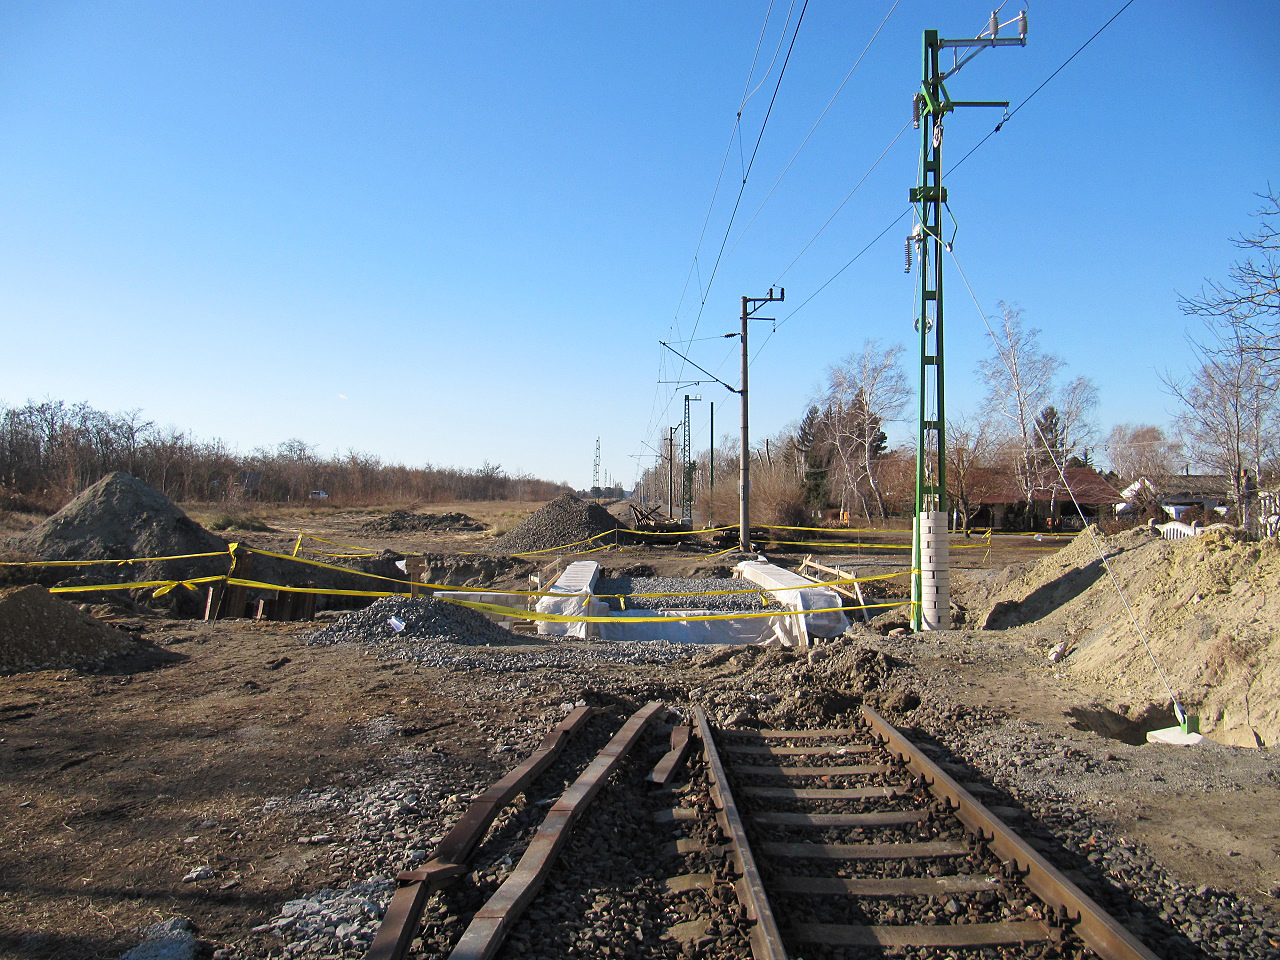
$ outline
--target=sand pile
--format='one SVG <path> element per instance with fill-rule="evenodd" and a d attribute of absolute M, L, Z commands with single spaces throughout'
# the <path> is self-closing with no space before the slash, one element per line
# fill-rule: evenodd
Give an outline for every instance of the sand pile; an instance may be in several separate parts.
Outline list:
<path fill-rule="evenodd" d="M 115 656 L 134 651 L 138 644 L 129 634 L 105 625 L 82 613 L 73 605 L 50 594 L 42 587 L 31 585 L 0 590 L 0 674 L 46 669 L 95 666 Z"/>
<path fill-rule="evenodd" d="M 514 554 L 543 550 L 580 543 L 600 534 L 609 533 L 622 527 L 619 521 L 601 506 L 581 500 L 571 494 L 566 493 L 548 503 L 530 516 L 525 522 L 494 541 L 490 548 L 493 553 Z"/>
<path fill-rule="evenodd" d="M 1280 542 L 1244 543 L 1234 531 L 1217 531 L 1180 541 L 1163 541 L 1141 529 L 1098 539 L 1157 661 L 1183 706 L 1200 716 L 1203 730 L 1222 742 L 1251 745 L 1280 743 L 1280 589 Z M 1056 555 L 1046 557 L 996 588 L 986 603 L 970 607 L 971 622 L 994 629 L 1032 625 L 1053 640 L 1066 639 L 1071 647 L 1063 666 L 1078 675 L 1105 684 L 1119 702 L 1134 705 L 1169 701 L 1164 685 L 1086 531 Z"/>

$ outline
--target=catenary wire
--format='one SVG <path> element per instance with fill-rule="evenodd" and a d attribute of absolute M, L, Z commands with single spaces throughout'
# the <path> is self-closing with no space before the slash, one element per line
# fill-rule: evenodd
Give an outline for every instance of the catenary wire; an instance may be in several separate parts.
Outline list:
<path fill-rule="evenodd" d="M 767 203 L 836 101 L 860 65 L 901 1 L 895 0 L 892 5 L 833 95 L 771 187 L 739 235 L 730 251 L 732 253 L 750 229 Z M 847 196 L 835 213 L 848 201 Z"/>

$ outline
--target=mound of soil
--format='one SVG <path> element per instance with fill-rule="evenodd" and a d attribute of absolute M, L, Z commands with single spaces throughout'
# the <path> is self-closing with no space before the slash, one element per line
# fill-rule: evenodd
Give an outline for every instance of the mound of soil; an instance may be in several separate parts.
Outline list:
<path fill-rule="evenodd" d="M 227 543 L 197 524 L 160 492 L 126 473 L 116 472 L 106 476 L 82 492 L 59 512 L 25 533 L 11 539 L 9 549 L 45 560 L 100 560 L 171 556 L 227 550 Z"/>
<path fill-rule="evenodd" d="M 601 506 L 581 500 L 567 493 L 551 501 L 531 515 L 525 522 L 493 542 L 490 549 L 495 554 L 517 554 L 573 545 L 585 546 L 583 542 L 593 537 L 625 528 L 617 519 Z"/>
<path fill-rule="evenodd" d="M 138 644 L 131 635 L 103 624 L 86 615 L 71 604 L 50 594 L 40 586 L 31 585 L 0 590 L 0 675 L 37 670 L 96 666 L 113 657 L 134 651 Z"/>
<path fill-rule="evenodd" d="M 55 515 L 7 542 L 6 547 L 18 557 L 44 561 L 93 561 L 182 556 L 209 553 L 224 553 L 218 556 L 122 565 L 88 565 L 81 567 L 49 567 L 9 568 L 9 581 L 81 586 L 185 579 L 222 574 L 228 570 L 227 543 L 195 522 L 160 492 L 126 473 L 116 471 L 86 489 Z M 178 615 L 192 615 L 201 609 L 198 592 L 174 589 L 154 604 Z M 80 599 L 96 602 L 125 600 L 121 591 L 105 591 L 101 594 L 79 594 Z M 129 591 L 131 599 L 152 602 L 151 592 Z"/>
<path fill-rule="evenodd" d="M 439 515 L 435 514 L 416 514 L 398 510 L 370 519 L 361 525 L 360 530 L 364 533 L 439 532 L 474 532 L 488 529 L 488 525 L 460 512 L 456 512 Z"/>
<path fill-rule="evenodd" d="M 1167 702 L 1170 697 L 1160 674 L 1164 674 L 1182 706 L 1201 717 L 1202 730 L 1222 742 L 1240 745 L 1280 743 L 1280 593 L 1273 588 L 1280 579 L 1280 542 L 1246 543 L 1235 530 L 1215 531 L 1179 541 L 1164 541 L 1141 529 L 1097 539 L 1141 630 L 1140 634 L 1099 558 L 1091 530 L 1078 535 L 1064 550 L 1040 560 L 1020 575 L 996 587 L 985 603 L 970 606 L 974 623 L 994 630 L 1027 625 L 1049 631 L 1048 637 L 1069 642 L 1065 669 L 1108 687 L 1119 702 Z"/>

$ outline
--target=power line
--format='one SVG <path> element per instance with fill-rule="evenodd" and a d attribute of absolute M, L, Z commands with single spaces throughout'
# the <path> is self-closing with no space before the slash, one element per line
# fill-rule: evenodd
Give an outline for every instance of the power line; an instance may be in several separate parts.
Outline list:
<path fill-rule="evenodd" d="M 1120 16 L 1135 0 L 1128 1 L 1113 15 L 1087 40 L 1011 111 L 1004 115 L 999 123 L 958 161 L 950 167 L 953 172 L 981 147 L 1024 107 L 1051 81 Z"/>
<path fill-rule="evenodd" d="M 749 161 L 744 168 L 741 185 L 714 263 L 704 288 L 700 286 L 701 301 L 687 340 L 682 339 L 681 343 L 690 343 L 695 335 L 706 306 L 710 290 L 720 266 L 731 230 L 743 197 L 749 177 L 759 150 L 783 80 L 794 49 L 800 28 L 807 10 L 808 0 L 805 0 L 794 28 L 785 58 L 779 71 L 777 81 L 762 123 Z M 753 90 L 741 103 L 735 123 L 735 134 L 740 135 L 740 128 L 742 109 L 749 97 L 755 94 Z M 663 411 L 664 416 L 674 399 L 675 394 L 672 392 Z M 649 433 L 652 434 L 655 424 L 651 421 Z M 695 252 L 695 267 L 698 261 L 698 254 Z M 655 407 L 657 394 L 661 391 L 655 391 Z M 720 176 L 723 177 L 723 162 Z M 708 221 L 711 215 L 708 211 Z M 699 241 L 699 251 L 702 245 Z M 714 195 L 712 205 L 714 208 Z"/>
<path fill-rule="evenodd" d="M 780 174 L 753 214 L 751 219 L 739 235 L 732 249 L 736 249 L 738 245 L 754 223 L 758 216 L 807 144 L 861 63 L 900 2 L 900 0 L 894 0 L 893 4 L 867 43 L 853 66 L 849 71 Z"/>
<path fill-rule="evenodd" d="M 703 297 L 689 337 L 696 333 L 713 283 L 720 267 L 731 230 L 742 200 L 750 174 L 757 156 L 797 39 L 799 30 L 807 10 L 808 0 L 805 0 L 798 19 L 772 95 L 758 134 L 750 159 L 745 166 L 739 191 L 732 210 L 712 269 L 703 292 Z"/>
<path fill-rule="evenodd" d="M 1122 14 L 1136 1 L 1127 0 L 1120 9 L 1105 22 L 1074 52 L 1011 111 L 1006 114 L 996 126 L 950 168 L 953 172 L 980 148 L 1039 93 L 1045 86 L 1057 76 Z M 859 258 L 895 224 L 911 211 L 909 209 L 898 216 L 869 244 L 803 301 L 786 317 L 777 324 L 779 328 L 797 314 Z M 812 243 L 812 239 L 797 258 L 785 269 L 776 282 L 780 282 L 781 276 L 791 269 Z M 762 344 L 756 354 L 757 358 L 772 337 L 772 333 Z"/>

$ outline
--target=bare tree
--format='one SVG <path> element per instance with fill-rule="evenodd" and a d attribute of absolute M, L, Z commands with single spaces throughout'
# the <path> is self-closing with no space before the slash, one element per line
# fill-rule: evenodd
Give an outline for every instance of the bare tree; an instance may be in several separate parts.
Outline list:
<path fill-rule="evenodd" d="M 1280 353 L 1280 224 L 1280 196 L 1269 186 L 1267 192 L 1256 195 L 1264 204 L 1255 214 L 1259 221 L 1258 229 L 1250 234 L 1242 234 L 1231 241 L 1247 255 L 1231 265 L 1226 282 L 1208 281 L 1198 296 L 1181 298 L 1180 305 L 1185 313 L 1202 317 L 1213 326 L 1225 325 L 1237 328 L 1237 335 L 1228 339 L 1244 342 L 1273 358 Z"/>
<path fill-rule="evenodd" d="M 1246 468 L 1258 476 L 1280 453 L 1280 408 L 1276 400 L 1279 372 L 1239 337 L 1234 342 L 1222 341 L 1210 348 L 1192 342 L 1201 364 L 1189 377 L 1180 380 L 1164 376 L 1165 389 L 1182 405 L 1177 424 L 1190 458 L 1212 471 L 1230 476 L 1234 498 L 1240 498 Z"/>
<path fill-rule="evenodd" d="M 947 421 L 947 491 L 948 499 L 959 515 L 959 526 L 967 532 L 969 524 L 980 509 L 984 500 L 994 493 L 997 486 L 996 475 L 998 444 L 990 418 L 960 417 Z"/>
<path fill-rule="evenodd" d="M 1065 362 L 1040 348 L 1038 329 L 1024 326 L 1020 309 L 1000 302 L 1001 317 L 994 319 L 994 355 L 979 362 L 978 368 L 988 387 L 983 406 L 984 414 L 1003 426 L 1002 434 L 1010 451 L 1014 474 L 1030 520 L 1036 491 L 1051 486 L 1057 479 L 1057 469 L 1066 463 L 1045 463 L 1047 452 L 1056 460 L 1059 452 L 1051 449 L 1057 445 L 1063 457 L 1071 457 L 1084 439 L 1093 436 L 1091 413 L 1097 402 L 1097 388 L 1085 377 L 1076 378 L 1055 394 L 1057 377 Z M 1057 437 L 1043 438 L 1037 420 L 1052 407 L 1057 421 Z"/>
<path fill-rule="evenodd" d="M 855 499 L 862 513 L 870 518 L 873 507 L 880 520 L 885 518 L 885 500 L 879 479 L 878 462 L 885 454 L 888 442 L 882 426 L 900 417 L 912 394 L 900 361 L 904 348 L 900 345 L 883 347 L 877 339 L 867 339 L 861 352 L 852 353 L 828 371 L 828 383 L 823 405 L 822 432 L 833 452 L 841 484 L 841 512 L 849 512 Z"/>
<path fill-rule="evenodd" d="M 1175 440 L 1166 437 L 1165 433 L 1159 426 L 1120 424 L 1114 427 L 1107 438 L 1105 446 L 1112 469 L 1126 482 L 1133 482 L 1145 477 L 1153 486 L 1159 482 L 1158 478 L 1174 473 L 1177 459 L 1181 452 L 1181 445 Z"/>

